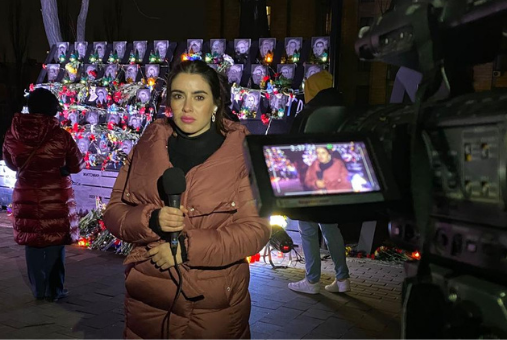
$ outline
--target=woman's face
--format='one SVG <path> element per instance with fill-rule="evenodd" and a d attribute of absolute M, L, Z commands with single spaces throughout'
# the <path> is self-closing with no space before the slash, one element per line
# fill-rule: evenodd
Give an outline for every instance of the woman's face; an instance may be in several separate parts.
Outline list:
<path fill-rule="evenodd" d="M 319 162 L 324 164 L 328 163 L 331 159 L 331 155 L 329 153 L 327 149 L 320 147 L 316 149 L 317 158 Z"/>
<path fill-rule="evenodd" d="M 211 118 L 213 111 L 216 106 L 212 94 L 211 88 L 207 81 L 200 75 L 196 74 L 191 74 L 181 73 L 174 78 L 171 85 L 170 104 L 173 114 L 173 118 L 176 125 L 184 132 L 191 136 L 197 136 L 209 130 L 211 125 Z"/>

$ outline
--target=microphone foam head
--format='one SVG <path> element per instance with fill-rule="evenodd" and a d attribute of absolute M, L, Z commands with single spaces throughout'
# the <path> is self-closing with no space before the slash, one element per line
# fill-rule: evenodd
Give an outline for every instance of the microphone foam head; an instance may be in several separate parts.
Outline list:
<path fill-rule="evenodd" d="M 179 168 L 173 167 L 174 168 L 169 168 L 164 172 L 162 177 L 163 181 L 163 186 L 164 190 L 167 195 L 178 195 L 182 193 L 186 190 L 186 179 L 183 170 Z"/>

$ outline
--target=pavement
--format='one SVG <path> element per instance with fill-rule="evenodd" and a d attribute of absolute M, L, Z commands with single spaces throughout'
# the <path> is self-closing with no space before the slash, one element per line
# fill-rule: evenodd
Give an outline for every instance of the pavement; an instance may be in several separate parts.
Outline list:
<path fill-rule="evenodd" d="M 404 275 L 402 265 L 368 259 L 348 258 L 347 262 L 350 270 L 352 291 L 345 294 L 333 294 L 324 290 L 324 286 L 334 281 L 331 259 L 323 260 L 322 265 L 321 294 L 309 295 L 293 292 L 286 287 L 289 282 L 304 278 L 304 265 L 298 261 L 290 262 L 287 257 L 280 259 L 275 256 L 276 260 L 288 267 L 275 269 L 268 263 L 262 261 L 251 264 L 251 275 L 250 290 L 252 301 L 250 324 L 253 339 L 355 339 L 376 338 L 391 339 L 400 338 L 401 285 Z M 66 246 L 66 286 L 70 292 L 70 296 L 57 302 L 36 301 L 31 294 L 26 273 L 24 247 L 17 245 L 13 240 L 11 223 L 4 212 L 0 214 L 0 262 L 2 268 L 0 272 L 0 338 L 83 339 L 121 339 L 124 326 L 123 302 L 124 296 L 124 268 L 122 264 L 124 257 L 113 253 L 86 249 L 75 246 Z M 293 240 L 298 244 L 297 234 Z"/>

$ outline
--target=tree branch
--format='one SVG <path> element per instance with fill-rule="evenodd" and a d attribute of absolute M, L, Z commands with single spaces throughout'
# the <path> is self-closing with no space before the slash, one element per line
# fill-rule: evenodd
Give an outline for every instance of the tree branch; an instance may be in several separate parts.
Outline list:
<path fill-rule="evenodd" d="M 77 41 L 85 41 L 85 36 L 86 22 L 89 5 L 89 0 L 82 0 L 81 5 L 81 9 L 78 17 L 77 24 Z"/>
<path fill-rule="evenodd" d="M 62 38 L 58 14 L 57 0 L 41 0 L 41 9 L 43 20 L 44 25 L 48 42 L 51 48 L 57 42 L 62 41 Z"/>

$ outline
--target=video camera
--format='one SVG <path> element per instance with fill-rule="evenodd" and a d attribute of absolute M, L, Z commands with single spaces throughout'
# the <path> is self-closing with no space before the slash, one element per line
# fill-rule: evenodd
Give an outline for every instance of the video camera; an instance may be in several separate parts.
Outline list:
<path fill-rule="evenodd" d="M 389 218 L 391 239 L 403 247 L 420 249 L 422 257 L 415 267 L 408 265 L 403 292 L 403 338 L 507 338 L 507 89 L 473 93 L 472 66 L 491 61 L 501 52 L 507 36 L 507 0 L 436 0 L 432 1 L 393 1 L 389 10 L 376 20 L 371 27 L 361 29 L 355 49 L 361 59 L 382 61 L 416 70 L 423 74 L 414 105 L 396 104 L 369 108 L 321 107 L 302 111 L 304 121 L 297 135 L 248 136 L 245 142 L 246 157 L 249 162 L 252 187 L 261 216 L 277 212 L 295 219 L 337 223 Z"/>

